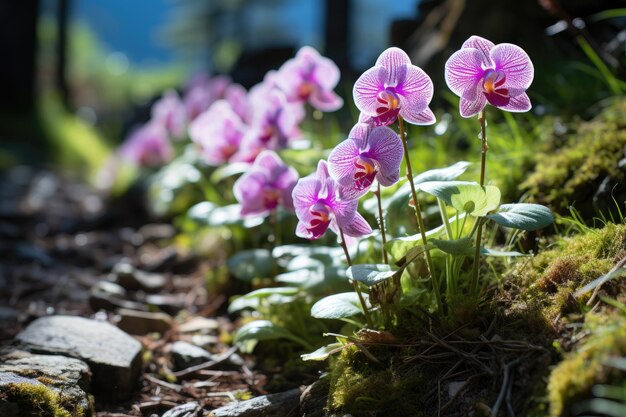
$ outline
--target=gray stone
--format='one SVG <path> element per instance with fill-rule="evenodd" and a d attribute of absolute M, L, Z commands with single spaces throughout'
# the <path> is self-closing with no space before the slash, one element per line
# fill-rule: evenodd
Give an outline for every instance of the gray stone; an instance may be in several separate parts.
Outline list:
<path fill-rule="evenodd" d="M 302 393 L 300 400 L 300 415 L 303 417 L 325 417 L 325 408 L 327 403 L 329 392 L 329 378 L 327 377 L 315 382 L 306 388 Z"/>
<path fill-rule="evenodd" d="M 165 313 L 140 311 L 125 309 L 121 309 L 117 312 L 119 315 L 119 320 L 117 324 L 119 328 L 131 334 L 138 335 L 144 335 L 148 333 L 157 332 L 162 334 L 171 329 L 173 322 L 172 317 Z"/>
<path fill-rule="evenodd" d="M 300 416 L 299 407 L 301 392 L 300 388 L 296 388 L 285 392 L 257 397 L 246 401 L 234 402 L 214 410 L 209 413 L 209 417 L 273 417 Z"/>
<path fill-rule="evenodd" d="M 175 407 L 169 410 L 162 415 L 162 417 L 187 417 L 198 416 L 197 412 L 202 408 L 199 403 L 195 402 L 192 402 L 184 404 Z"/>
<path fill-rule="evenodd" d="M 129 263 L 125 262 L 119 262 L 113 269 L 113 274 L 117 283 L 128 290 L 143 290 L 147 292 L 156 292 L 162 289 L 167 283 L 166 277 L 162 274 L 146 272 L 135 268 Z"/>
<path fill-rule="evenodd" d="M 170 351 L 175 370 L 182 370 L 214 359 L 213 355 L 204 349 L 184 341 L 177 341 L 171 345 L 171 351 Z"/>
<path fill-rule="evenodd" d="M 31 323 L 25 330 L 16 337 L 17 341 L 22 343 L 27 350 L 37 353 L 57 354 L 77 358 L 87 362 L 93 372 L 93 388 L 96 393 L 114 401 L 129 398 L 135 386 L 141 370 L 141 344 L 123 331 L 108 323 L 78 317 L 64 316 L 50 316 L 40 318 Z"/>
<path fill-rule="evenodd" d="M 79 415 L 92 416 L 94 412 L 92 400 L 89 395 L 91 373 L 87 364 L 79 360 L 62 356 L 36 355 L 21 351 L 15 351 L 0 358 L 0 416 L 13 416 L 34 415 L 33 407 L 42 408 L 49 407 L 52 402 L 68 411 L 72 415 Z M 53 390 L 53 396 L 49 398 L 38 396 L 39 391 L 32 389 L 41 386 Z"/>

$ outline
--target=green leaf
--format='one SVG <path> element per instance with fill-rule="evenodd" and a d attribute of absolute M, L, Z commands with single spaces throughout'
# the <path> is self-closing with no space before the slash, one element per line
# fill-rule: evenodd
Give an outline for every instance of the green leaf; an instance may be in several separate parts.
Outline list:
<path fill-rule="evenodd" d="M 345 292 L 331 295 L 320 300 L 313 305 L 311 310 L 311 314 L 314 318 L 337 319 L 350 317 L 362 313 L 360 302 L 358 296 L 355 292 Z M 367 294 L 362 294 L 367 303 L 368 298 Z"/>
<path fill-rule="evenodd" d="M 227 265 L 231 273 L 237 278 L 243 281 L 251 281 L 255 278 L 261 278 L 269 276 L 272 271 L 272 261 L 270 251 L 263 249 L 256 249 L 239 252 L 227 260 Z"/>
<path fill-rule="evenodd" d="M 214 171 L 210 177 L 210 181 L 215 184 L 219 183 L 222 180 L 235 175 L 243 174 L 250 169 L 250 165 L 246 163 L 240 162 L 242 163 L 230 163 L 222 166 L 218 168 Z"/>
<path fill-rule="evenodd" d="M 518 229 L 531 231 L 540 229 L 549 225 L 555 220 L 550 209 L 544 206 L 536 204 L 519 203 L 517 204 L 506 204 L 502 205 L 497 213 L 488 215 L 488 218 L 503 226 Z"/>
<path fill-rule="evenodd" d="M 481 254 L 486 256 L 501 257 L 512 257 L 527 256 L 531 256 L 526 254 L 525 254 L 515 251 L 502 251 L 486 248 L 482 247 L 484 248 L 481 248 Z"/>
<path fill-rule="evenodd" d="M 413 180 L 416 190 L 420 189 L 419 185 L 426 182 L 439 181 L 451 181 L 457 178 L 464 173 L 471 163 L 466 161 L 460 161 L 452 165 L 444 168 L 434 169 L 421 173 L 413 177 Z M 401 202 L 401 204 L 406 205 L 410 199 L 410 185 L 407 180 L 389 199 L 386 199 L 384 203 L 384 208 L 386 208 L 393 203 Z"/>
<path fill-rule="evenodd" d="M 454 240 L 434 239 L 430 239 L 429 242 L 430 243 L 442 251 L 449 254 L 456 255 L 464 255 L 468 256 L 474 254 L 473 239 L 469 237 L 465 237 L 460 239 Z"/>
<path fill-rule="evenodd" d="M 361 264 L 359 265 L 354 265 L 348 268 L 346 272 L 348 278 L 361 282 L 369 287 L 377 284 L 393 277 L 398 271 L 392 271 L 390 266 L 386 264 Z"/>
<path fill-rule="evenodd" d="M 208 224 L 211 212 L 218 206 L 210 201 L 206 201 L 196 204 L 189 209 L 186 216 L 198 223 L 203 224 Z"/>
<path fill-rule="evenodd" d="M 228 307 L 228 313 L 234 313 L 246 309 L 250 309 L 255 310 L 259 307 L 260 303 L 260 299 L 247 299 L 241 296 L 240 296 L 235 299 L 231 301 Z"/>
<path fill-rule="evenodd" d="M 248 293 L 242 297 L 249 299 L 254 298 L 265 298 L 275 294 L 282 295 L 296 295 L 299 291 L 299 289 L 294 287 L 270 287 L 266 288 L 261 288 Z"/>
<path fill-rule="evenodd" d="M 268 320 L 257 320 L 247 323 L 240 328 L 239 328 L 234 338 L 234 342 L 238 344 L 248 341 L 262 341 L 279 339 L 283 338 L 291 340 L 304 346 L 310 348 L 309 344 L 292 333 Z"/>
<path fill-rule="evenodd" d="M 322 347 L 310 353 L 301 355 L 302 360 L 307 361 L 313 360 L 314 361 L 321 361 L 327 359 L 331 355 L 340 351 L 346 346 L 338 342 L 334 343 Z"/>
<path fill-rule="evenodd" d="M 251 216 L 241 217 L 241 207 L 238 203 L 221 207 L 217 207 L 211 211 L 210 215 L 207 222 L 208 226 L 225 226 L 237 224 L 242 224 L 248 228 L 257 226 L 263 223 L 266 219 L 262 216 Z"/>
<path fill-rule="evenodd" d="M 450 181 L 446 182 L 436 181 L 434 182 L 427 182 L 420 185 L 421 190 L 439 198 L 459 211 L 477 217 L 481 217 L 498 208 L 500 201 L 501 195 L 500 191 L 497 187 L 489 185 L 482 187 L 478 183 L 472 182 Z"/>

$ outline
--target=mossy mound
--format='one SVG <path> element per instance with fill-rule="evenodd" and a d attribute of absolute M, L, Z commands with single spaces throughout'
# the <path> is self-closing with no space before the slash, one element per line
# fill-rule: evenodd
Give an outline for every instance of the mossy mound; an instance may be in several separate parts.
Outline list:
<path fill-rule="evenodd" d="M 5 385 L 0 391 L 0 410 L 3 410 L 3 402 L 6 406 L 13 405 L 12 409 L 7 408 L 7 413 L 15 412 L 14 416 L 27 417 L 84 417 L 84 409 L 72 406 L 70 401 L 60 392 L 41 383 L 34 381 L 28 382 L 17 382 Z"/>
<path fill-rule="evenodd" d="M 556 123 L 559 127 L 537 155 L 535 169 L 520 186 L 521 191 L 527 193 L 529 201 L 547 205 L 557 212 L 563 214 L 567 213 L 569 205 L 573 205 L 585 219 L 593 219 L 600 211 L 607 216 L 618 215 L 615 201 L 622 205 L 626 194 L 624 162 L 626 145 L 626 99 L 616 99 L 592 120 L 587 122 L 579 121 L 571 124 L 569 133 L 560 134 L 559 130 L 563 130 L 563 125 Z"/>
<path fill-rule="evenodd" d="M 578 289 L 611 270 L 619 260 L 626 256 L 626 226 L 608 223 L 603 229 L 588 229 L 585 233 L 569 238 L 558 240 L 553 248 L 542 252 L 533 258 L 530 265 L 525 262 L 521 263 L 514 269 L 510 278 L 521 290 L 520 299 L 528 305 L 528 310 L 535 312 L 547 320 L 552 321 L 561 314 L 576 311 L 578 303 L 586 300 L 575 300 L 572 294 Z"/>
<path fill-rule="evenodd" d="M 335 415 L 351 414 L 355 416 L 421 416 L 422 401 L 421 396 L 424 387 L 422 374 L 415 372 L 402 372 L 392 361 L 393 357 L 386 358 L 390 362 L 386 365 L 373 363 L 368 360 L 358 347 L 350 346 L 342 351 L 340 355 L 334 360 L 331 366 L 330 385 L 330 393 L 327 407 L 330 414 Z M 376 354 L 385 353 L 381 351 Z"/>
<path fill-rule="evenodd" d="M 585 401 L 593 398 L 592 391 L 595 385 L 609 383 L 613 384 L 617 383 L 623 385 L 626 381 L 626 372 L 610 365 L 611 360 L 626 357 L 626 319 L 622 316 L 613 314 L 609 316 L 603 315 L 588 314 L 586 327 L 591 334 L 553 370 L 549 378 L 548 391 L 551 417 L 562 417 L 578 415 L 583 412 L 589 412 L 590 403 Z M 626 395 L 621 399 L 626 400 Z"/>

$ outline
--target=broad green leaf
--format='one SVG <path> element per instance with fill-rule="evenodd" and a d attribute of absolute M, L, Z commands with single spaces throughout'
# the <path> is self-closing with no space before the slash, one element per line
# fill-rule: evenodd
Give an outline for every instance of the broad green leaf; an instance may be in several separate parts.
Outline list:
<path fill-rule="evenodd" d="M 460 161 L 452 165 L 444 168 L 434 169 L 421 173 L 413 177 L 413 181 L 417 191 L 420 189 L 419 185 L 426 182 L 439 181 L 451 181 L 457 178 L 464 173 L 471 163 L 466 161 Z M 407 181 L 389 198 L 382 203 L 385 209 L 391 204 L 401 200 L 403 205 L 406 205 L 410 199 L 410 185 Z"/>
<path fill-rule="evenodd" d="M 390 266 L 386 264 L 361 264 L 359 265 L 354 265 L 348 268 L 346 272 L 348 278 L 358 281 L 370 287 L 393 277 L 398 271 L 392 271 Z"/>
<path fill-rule="evenodd" d="M 385 244 L 385 248 L 388 252 L 395 260 L 399 260 L 407 255 L 408 251 L 417 246 L 422 244 L 422 238 L 420 233 L 418 233 L 413 235 L 391 239 Z M 427 239 L 437 237 L 445 232 L 445 226 L 441 224 L 441 226 L 426 232 Z M 459 220 L 466 216 L 464 214 L 459 216 Z M 455 219 L 451 219 L 453 222 Z"/>
<path fill-rule="evenodd" d="M 242 224 L 248 228 L 257 226 L 263 223 L 265 219 L 263 216 L 251 216 L 241 217 L 241 207 L 238 203 L 221 207 L 217 207 L 211 211 L 207 224 L 211 226 L 224 226 L 236 224 Z"/>
<path fill-rule="evenodd" d="M 299 338 L 287 330 L 279 326 L 268 320 L 257 320 L 247 323 L 240 328 L 239 328 L 234 338 L 234 342 L 238 344 L 249 340 L 260 341 L 272 340 L 284 338 L 294 341 L 300 344 L 308 345 Z"/>
<path fill-rule="evenodd" d="M 292 287 L 269 287 L 265 288 L 261 288 L 248 293 L 242 297 L 249 299 L 254 298 L 265 298 L 271 295 L 276 295 L 274 294 L 283 295 L 295 295 L 299 292 L 298 288 Z"/>
<path fill-rule="evenodd" d="M 550 209 L 544 206 L 536 204 L 519 203 L 517 204 L 506 204 L 502 205 L 497 213 L 488 215 L 487 217 L 499 224 L 506 227 L 530 231 L 540 229 L 549 225 L 555 220 Z"/>
<path fill-rule="evenodd" d="M 481 254 L 486 256 L 501 257 L 510 257 L 531 256 L 515 251 L 502 251 L 486 248 L 482 247 L 484 248 L 481 248 Z"/>
<path fill-rule="evenodd" d="M 241 296 L 231 301 L 228 307 L 228 313 L 234 313 L 246 309 L 251 309 L 255 310 L 259 307 L 260 303 L 259 299 L 255 298 L 256 299 L 247 299 Z"/>
<path fill-rule="evenodd" d="M 334 343 L 322 347 L 310 353 L 301 355 L 302 360 L 307 361 L 313 360 L 314 361 L 321 361 L 327 359 L 331 355 L 340 351 L 346 346 L 338 342 Z"/>
<path fill-rule="evenodd" d="M 350 317 L 362 313 L 360 302 L 358 296 L 355 292 L 346 292 L 332 295 L 324 298 L 315 303 L 312 307 L 311 314 L 314 318 L 337 319 Z M 367 294 L 362 294 L 367 303 L 368 298 Z"/>
<path fill-rule="evenodd" d="M 460 212 L 465 213 L 477 217 L 484 216 L 490 212 L 498 208 L 501 196 L 500 191 L 497 187 L 489 185 L 482 187 L 477 183 L 473 182 L 450 181 L 446 182 L 436 181 L 434 182 L 427 182 L 420 185 L 420 189 L 442 200 L 453 207 Z"/>
<path fill-rule="evenodd" d="M 188 217 L 198 223 L 203 224 L 208 224 L 211 212 L 218 206 L 213 203 L 208 201 L 204 201 L 193 206 L 188 210 L 187 215 Z"/>
<path fill-rule="evenodd" d="M 279 274 L 275 276 L 275 281 L 285 284 L 299 287 L 303 287 L 309 284 L 313 281 L 317 282 L 322 281 L 324 277 L 322 271 L 306 269 L 302 269 Z"/>
<path fill-rule="evenodd" d="M 243 281 L 251 281 L 255 278 L 261 278 L 269 276 L 272 271 L 272 259 L 269 251 L 264 249 L 255 249 L 253 250 L 242 251 L 227 259 L 227 265 L 230 272 L 237 278 Z"/>
<path fill-rule="evenodd" d="M 242 174 L 250 169 L 250 165 L 246 163 L 240 162 L 242 163 L 230 163 L 222 166 L 218 168 L 214 171 L 210 177 L 212 183 L 216 184 L 225 179 L 232 176 Z"/>
<path fill-rule="evenodd" d="M 466 255 L 468 256 L 474 254 L 475 250 L 474 251 L 473 239 L 469 237 L 465 237 L 463 238 L 454 240 L 436 239 L 430 239 L 429 242 L 430 243 L 442 251 L 449 254 L 456 255 Z"/>

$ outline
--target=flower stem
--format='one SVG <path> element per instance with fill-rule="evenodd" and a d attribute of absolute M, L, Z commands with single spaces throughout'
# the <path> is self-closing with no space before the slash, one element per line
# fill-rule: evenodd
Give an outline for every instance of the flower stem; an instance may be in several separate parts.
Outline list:
<path fill-rule="evenodd" d="M 480 248 L 482 236 L 482 223 L 480 218 L 476 220 L 477 229 L 475 245 L 475 254 L 472 277 L 470 285 L 470 290 L 471 294 L 477 294 L 478 288 L 478 280 L 480 260 Z M 481 187 L 484 187 L 485 180 L 486 160 L 486 156 L 488 148 L 486 133 L 486 120 L 485 111 L 484 109 L 479 113 L 478 118 L 481 129 L 481 159 L 480 182 Z"/>
<path fill-rule="evenodd" d="M 451 267 L 452 263 L 452 254 L 445 254 L 446 267 L 445 271 L 446 279 L 446 293 L 449 295 L 453 295 L 456 291 L 456 284 L 453 279 Z M 442 221 L 445 227 L 446 233 L 448 240 L 453 240 L 454 237 L 450 223 L 449 218 L 445 204 L 440 198 L 437 198 L 439 208 Z M 448 300 L 451 298 L 447 296 Z"/>
<path fill-rule="evenodd" d="M 418 200 L 413 179 L 413 175 L 411 166 L 407 140 L 405 133 L 403 118 L 398 115 L 399 127 L 401 137 L 403 145 L 407 171 L 406 175 L 409 182 L 416 213 L 416 217 L 421 237 L 425 250 L 425 254 L 428 271 L 430 276 L 439 312 L 443 313 L 443 307 L 438 280 L 434 273 L 434 269 L 430 253 L 427 247 L 428 242 L 425 233 L 425 227 L 422 216 L 421 206 Z"/>
<path fill-rule="evenodd" d="M 386 235 L 384 221 L 382 204 L 380 192 L 380 185 L 381 184 L 377 183 L 377 188 L 374 193 L 377 199 L 379 216 L 378 220 L 380 231 L 381 231 L 382 247 L 383 263 L 388 264 L 389 262 L 387 253 L 385 248 L 386 242 Z"/>
<path fill-rule="evenodd" d="M 368 326 L 372 329 L 374 328 L 370 314 L 360 289 L 356 280 L 352 280 L 353 285 L 356 293 L 357 293 L 359 300 L 365 316 Z M 348 265 L 352 267 L 352 262 L 349 253 L 345 240 L 343 231 L 339 226 L 340 240 L 340 244 L 344 252 Z"/>

